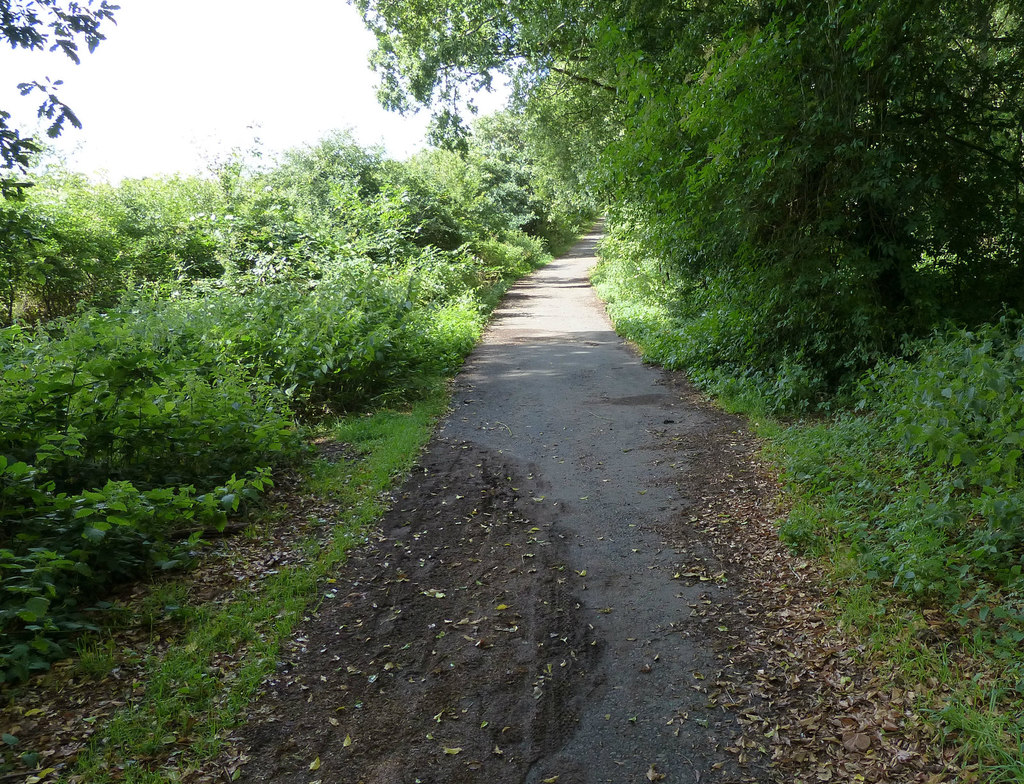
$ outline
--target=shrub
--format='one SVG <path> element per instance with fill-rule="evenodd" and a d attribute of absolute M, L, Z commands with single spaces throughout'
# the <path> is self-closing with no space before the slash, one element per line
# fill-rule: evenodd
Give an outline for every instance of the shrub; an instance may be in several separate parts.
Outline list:
<path fill-rule="evenodd" d="M 860 385 L 860 412 L 844 412 L 828 423 L 795 426 L 783 432 L 780 443 L 788 474 L 806 494 L 818 499 L 819 532 L 830 530 L 848 543 L 868 578 L 888 580 L 904 593 L 956 605 L 980 593 L 1001 592 L 1009 606 L 1024 592 L 1024 502 L 1020 445 L 1024 439 L 1024 369 L 1024 327 L 1018 319 L 1007 318 L 975 330 L 949 329 L 906 346 L 913 359 L 881 361 Z M 782 534 L 798 545 L 816 537 L 800 519 L 791 519 Z"/>

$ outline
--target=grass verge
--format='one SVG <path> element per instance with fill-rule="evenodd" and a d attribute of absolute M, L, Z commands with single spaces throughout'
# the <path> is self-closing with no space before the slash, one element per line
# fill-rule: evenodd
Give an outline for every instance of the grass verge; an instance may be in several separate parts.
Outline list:
<path fill-rule="evenodd" d="M 333 509 L 342 510 L 325 542 L 308 539 L 297 543 L 304 557 L 258 583 L 238 588 L 228 602 L 196 607 L 181 638 L 166 652 L 148 654 L 133 698 L 94 737 L 87 751 L 79 756 L 74 772 L 63 779 L 69 782 L 150 784 L 184 780 L 220 753 L 263 678 L 274 670 L 281 647 L 324 592 L 331 590 L 331 572 L 344 561 L 349 550 L 364 540 L 366 528 L 384 511 L 387 491 L 408 472 L 448 404 L 447 390 L 440 384 L 404 410 L 381 410 L 370 414 L 345 417 L 322 429 L 321 438 L 346 446 L 347 456 L 335 460 L 315 459 L 306 472 L 303 492 L 330 499 Z"/>

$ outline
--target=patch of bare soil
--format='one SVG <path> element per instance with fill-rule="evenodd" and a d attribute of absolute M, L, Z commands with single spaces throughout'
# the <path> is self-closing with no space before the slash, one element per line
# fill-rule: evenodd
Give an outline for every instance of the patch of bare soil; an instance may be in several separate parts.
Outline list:
<path fill-rule="evenodd" d="M 572 726 L 581 707 L 577 694 L 597 645 L 571 595 L 581 579 L 565 566 L 565 544 L 546 523 L 536 527 L 518 509 L 517 468 L 488 453 L 458 443 L 437 443 L 414 474 L 415 480 L 383 521 L 378 540 L 350 560 L 324 598 L 315 621 L 300 635 L 289 659 L 270 682 L 245 734 L 251 757 L 243 780 L 460 782 L 520 780 L 540 753 L 558 743 L 565 728 Z"/>

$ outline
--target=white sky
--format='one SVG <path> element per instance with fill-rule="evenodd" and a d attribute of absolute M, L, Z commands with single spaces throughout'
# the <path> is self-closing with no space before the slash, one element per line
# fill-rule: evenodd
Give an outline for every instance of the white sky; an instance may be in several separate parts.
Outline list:
<path fill-rule="evenodd" d="M 88 173 L 104 172 L 112 178 L 202 171 L 205 161 L 221 157 L 234 147 L 248 149 L 258 136 L 268 152 L 314 142 L 330 130 L 351 128 L 362 144 L 383 143 L 392 157 L 402 158 L 422 147 L 427 114 L 404 117 L 383 111 L 375 99 L 376 78 L 366 61 L 374 42 L 355 9 L 343 0 L 121 0 L 116 25 L 107 26 L 105 41 L 77 67 L 61 54 L 0 50 L 0 103 L 26 131 L 36 131 L 36 97 L 20 98 L 15 84 L 47 77 L 65 80 L 60 95 L 84 123 L 81 131 L 69 127 L 57 143 L 74 169 Z M 495 93 L 477 99 L 484 113 L 499 108 L 505 96 Z"/>

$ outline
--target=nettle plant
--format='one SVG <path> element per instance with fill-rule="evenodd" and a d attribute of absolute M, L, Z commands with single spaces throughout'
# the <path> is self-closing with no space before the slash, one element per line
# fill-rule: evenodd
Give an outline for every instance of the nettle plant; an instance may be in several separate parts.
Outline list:
<path fill-rule="evenodd" d="M 0 647 L 0 670 L 17 679 L 64 652 L 67 636 L 87 626 L 87 609 L 110 585 L 183 563 L 196 540 L 188 532 L 223 527 L 228 515 L 242 511 L 270 482 L 266 465 L 296 441 L 292 419 L 278 392 L 237 366 L 176 355 L 169 346 L 147 339 L 147 327 L 128 313 L 90 314 L 52 328 L 53 335 L 10 328 L 0 332 L 0 568 L 0 626 L 6 642 Z"/>
<path fill-rule="evenodd" d="M 938 516 L 936 526 L 963 554 L 964 571 L 983 576 L 1001 586 L 1019 590 L 1024 586 L 1024 499 L 1020 490 L 1024 472 L 1024 322 L 1006 316 L 997 323 L 970 330 L 948 330 L 916 345 L 916 360 L 885 363 L 872 374 L 871 385 L 878 396 L 881 416 L 893 426 L 911 456 L 923 464 L 932 500 L 949 499 L 942 507 L 925 506 Z"/>

